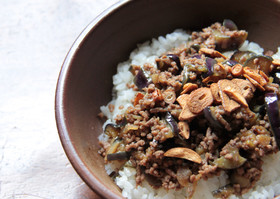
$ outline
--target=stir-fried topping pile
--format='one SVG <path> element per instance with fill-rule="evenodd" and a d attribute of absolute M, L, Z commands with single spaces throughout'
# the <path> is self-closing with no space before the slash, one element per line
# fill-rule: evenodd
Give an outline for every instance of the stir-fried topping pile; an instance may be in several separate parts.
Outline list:
<path fill-rule="evenodd" d="M 225 20 L 223 24 L 216 23 L 200 32 L 193 32 L 190 41 L 180 47 L 160 56 L 155 60 L 157 67 L 147 64 L 141 66 L 131 65 L 131 71 L 135 77 L 134 84 L 130 86 L 138 92 L 133 100 L 133 105 L 127 109 L 123 115 L 117 116 L 115 124 L 108 124 L 105 128 L 105 133 L 108 137 L 108 141 L 102 141 L 100 153 L 104 156 L 106 162 L 111 161 L 116 162 L 120 165 L 128 164 L 136 168 L 136 181 L 139 186 L 145 179 L 155 188 L 162 187 L 166 189 L 178 189 L 186 187 L 188 198 L 193 195 L 198 180 L 202 179 L 206 180 L 210 177 L 218 175 L 223 171 L 229 176 L 228 185 L 214 192 L 215 196 L 225 198 L 233 193 L 239 195 L 248 191 L 260 178 L 263 164 L 262 157 L 278 151 L 280 136 L 279 127 L 280 123 L 278 106 L 279 88 L 280 61 L 272 59 L 273 51 L 267 51 L 262 56 L 249 51 L 239 51 L 238 48 L 243 44 L 247 37 L 247 31 L 239 30 L 231 20 Z M 234 50 L 230 57 L 226 57 L 221 53 L 230 50 Z"/>

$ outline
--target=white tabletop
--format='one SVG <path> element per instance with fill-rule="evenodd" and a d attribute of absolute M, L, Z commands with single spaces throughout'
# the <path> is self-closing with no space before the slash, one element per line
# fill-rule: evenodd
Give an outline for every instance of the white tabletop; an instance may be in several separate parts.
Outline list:
<path fill-rule="evenodd" d="M 55 88 L 61 65 L 69 49 L 76 38 L 86 25 L 106 8 L 118 0 L 0 0 L 0 119 L 0 198 L 14 199 L 23 198 L 33 199 L 40 198 L 49 199 L 93 198 L 93 195 L 75 172 L 68 160 L 62 148 L 56 128 L 54 109 Z"/>

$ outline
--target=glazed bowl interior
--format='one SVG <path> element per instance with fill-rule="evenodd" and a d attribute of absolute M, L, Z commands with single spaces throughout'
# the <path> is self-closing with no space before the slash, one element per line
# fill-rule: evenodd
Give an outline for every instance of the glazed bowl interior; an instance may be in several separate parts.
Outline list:
<path fill-rule="evenodd" d="M 229 18 L 236 22 L 239 28 L 249 31 L 249 40 L 256 42 L 266 49 L 276 50 L 280 40 L 280 6 L 277 0 L 238 0 L 232 1 L 226 0 L 222 1 L 192 0 L 136 0 L 134 1 L 121 1 L 107 10 L 91 23 L 80 35 L 70 50 L 62 67 L 58 82 L 56 94 L 56 118 L 59 134 L 66 153 L 76 171 L 89 186 L 104 198 L 121 198 L 121 192 L 105 172 L 103 160 L 97 152 L 98 148 L 98 136 L 102 131 L 102 122 L 97 116 L 100 111 L 100 106 L 106 104 L 111 100 L 112 76 L 116 71 L 116 64 L 129 58 L 129 51 L 134 49 L 138 44 L 154 37 L 171 32 L 178 27 L 188 30 L 197 30 L 210 25 L 214 22 Z"/>

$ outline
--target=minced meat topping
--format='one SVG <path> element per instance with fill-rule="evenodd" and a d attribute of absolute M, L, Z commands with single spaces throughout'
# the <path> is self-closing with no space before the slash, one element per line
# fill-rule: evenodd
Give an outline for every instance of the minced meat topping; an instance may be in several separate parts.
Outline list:
<path fill-rule="evenodd" d="M 139 66 L 131 65 L 131 71 L 135 77 L 135 86 L 129 86 L 137 91 L 131 105 L 123 115 L 116 116 L 114 124 L 109 124 L 104 128 L 109 140 L 100 142 L 101 146 L 100 153 L 107 161 L 117 161 L 123 164 L 129 162 L 136 170 L 136 182 L 139 186 L 145 179 L 155 188 L 162 187 L 166 189 L 180 189 L 186 186 L 193 185 L 193 189 L 189 189 L 189 197 L 194 193 L 197 181 L 219 175 L 224 170 L 229 177 L 229 184 L 213 193 L 217 197 L 227 198 L 231 194 L 241 195 L 251 189 L 260 178 L 262 171 L 263 157 L 267 155 L 278 151 L 277 143 L 269 119 L 269 114 L 265 104 L 265 93 L 273 93 L 277 98 L 279 94 L 279 85 L 274 77 L 279 68 L 279 60 L 274 60 L 268 55 L 272 55 L 271 50 L 265 55 L 257 55 L 253 52 L 237 50 L 247 38 L 246 31 L 216 23 L 200 32 L 193 32 L 190 41 L 181 47 L 172 50 L 155 59 L 157 66 L 156 68 L 149 64 Z M 230 50 L 235 50 L 231 57 L 226 57 L 221 53 Z"/>

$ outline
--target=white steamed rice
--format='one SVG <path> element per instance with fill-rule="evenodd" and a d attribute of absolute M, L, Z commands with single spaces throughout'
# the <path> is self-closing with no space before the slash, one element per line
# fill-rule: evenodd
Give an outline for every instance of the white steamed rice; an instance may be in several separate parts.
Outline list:
<path fill-rule="evenodd" d="M 133 80 L 133 76 L 129 71 L 130 64 L 141 65 L 148 63 L 155 65 L 155 58 L 187 41 L 190 36 L 184 30 L 175 30 L 174 32 L 166 35 L 165 37 L 161 36 L 156 39 L 154 39 L 150 42 L 146 42 L 138 46 L 130 55 L 129 60 L 118 64 L 117 70 L 117 74 L 113 76 L 113 100 L 106 106 L 102 106 L 101 110 L 108 119 L 104 126 L 109 122 L 113 122 L 115 117 L 123 112 L 127 107 L 132 105 L 130 100 L 134 98 L 135 92 L 127 87 L 127 83 L 131 84 Z M 175 191 L 173 190 L 167 191 L 162 188 L 155 190 L 146 181 L 140 186 L 136 187 L 136 183 L 135 179 L 136 169 L 126 166 L 119 172 L 119 176 L 115 180 L 116 184 L 122 189 L 122 195 L 130 199 L 185 199 L 184 194 L 185 190 Z M 263 171 L 261 178 L 253 189 L 241 197 L 239 198 L 257 199 L 270 199 L 280 194 L 280 152 L 276 154 L 270 155 L 264 158 Z M 193 199 L 214 199 L 211 192 L 218 189 L 218 188 L 227 184 L 228 176 L 224 173 L 220 174 L 222 175 L 211 178 L 206 181 L 202 180 L 199 181 Z M 264 50 L 256 43 L 246 41 L 240 48 L 240 50 L 249 50 L 261 55 Z M 107 164 L 105 168 L 109 174 L 116 166 L 112 164 Z M 280 59 L 280 46 L 277 53 L 271 57 L 275 59 Z M 111 114 L 108 107 L 109 104 L 113 104 L 115 108 Z M 229 199 L 236 199 L 240 197 L 233 195 Z M 101 140 L 106 138 L 103 133 L 99 138 Z M 228 52 L 224 54 L 229 57 L 232 52 Z M 121 105 L 125 107 L 122 109 L 117 108 Z"/>

